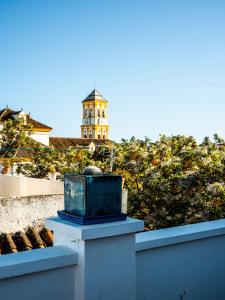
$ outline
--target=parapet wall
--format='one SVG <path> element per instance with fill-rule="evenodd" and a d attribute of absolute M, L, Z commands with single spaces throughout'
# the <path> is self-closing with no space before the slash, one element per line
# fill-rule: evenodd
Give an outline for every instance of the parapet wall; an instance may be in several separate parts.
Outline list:
<path fill-rule="evenodd" d="M 69 300 L 75 300 L 74 293 L 75 288 L 74 285 L 76 279 L 78 280 L 76 273 L 77 255 L 75 251 L 66 247 L 61 246 L 55 247 L 22 252 L 14 254 L 4 255 L 0 256 L 0 294 L 2 300 L 15 300 L 13 299 L 21 300 L 25 299 L 40 300 L 40 299 L 47 300 L 60 300 L 64 299 Z"/>
<path fill-rule="evenodd" d="M 62 194 L 64 193 L 64 189 L 63 182 L 44 179 L 40 179 L 18 176 L 14 176 L 0 175 L 0 197 L 8 197 L 13 196 L 20 197 L 38 195 L 51 195 Z"/>
<path fill-rule="evenodd" d="M 62 193 L 57 195 L 42 195 L 22 197 L 4 197 L 0 198 L 0 232 L 15 232 L 21 230 L 23 230 L 29 226 L 38 226 L 43 224 L 45 219 L 49 217 L 57 215 L 57 210 L 62 210 L 64 206 L 64 197 Z"/>
<path fill-rule="evenodd" d="M 201 299 L 208 300 L 220 300 L 225 299 L 225 288 L 224 284 L 225 264 L 224 254 L 225 252 L 225 219 L 190 225 L 175 227 L 136 234 L 136 264 L 137 300 L 151 299 L 158 300 L 164 299 L 169 300 L 180 299 L 187 300 L 185 299 L 197 300 Z"/>
<path fill-rule="evenodd" d="M 61 299 L 72 300 L 218 300 L 225 300 L 225 292 L 224 278 L 225 270 L 225 219 L 147 232 L 135 233 L 143 229 L 144 225 L 142 221 L 129 218 L 125 221 L 90 225 L 84 226 L 64 221 L 57 218 L 51 218 L 46 221 L 46 227 L 54 232 L 54 247 L 39 249 L 10 254 L 0 255 L 0 298 L 4 300 L 22 300 L 26 299 L 39 300 Z"/>

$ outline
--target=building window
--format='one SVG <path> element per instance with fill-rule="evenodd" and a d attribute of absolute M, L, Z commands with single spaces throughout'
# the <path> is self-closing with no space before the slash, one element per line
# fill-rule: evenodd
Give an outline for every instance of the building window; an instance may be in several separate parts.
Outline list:
<path fill-rule="evenodd" d="M 102 117 L 105 118 L 105 112 L 106 111 L 102 110 Z"/>
<path fill-rule="evenodd" d="M 89 138 L 92 138 L 92 129 L 90 127 L 89 132 Z"/>
<path fill-rule="evenodd" d="M 101 135 L 99 133 L 98 135 L 98 139 L 101 139 Z"/>
<path fill-rule="evenodd" d="M 88 115 L 88 110 L 86 108 L 84 111 L 84 116 L 87 117 Z"/>
<path fill-rule="evenodd" d="M 100 109 L 98 109 L 98 117 L 100 117 Z"/>
<path fill-rule="evenodd" d="M 87 138 L 87 129 L 84 129 L 84 138 Z"/>

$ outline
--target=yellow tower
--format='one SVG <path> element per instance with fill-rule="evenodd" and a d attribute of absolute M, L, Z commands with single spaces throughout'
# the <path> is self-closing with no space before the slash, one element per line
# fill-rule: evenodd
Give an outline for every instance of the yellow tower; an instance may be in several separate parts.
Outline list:
<path fill-rule="evenodd" d="M 109 130 L 107 110 L 108 101 L 105 99 L 103 97 L 95 88 L 82 102 L 83 108 L 83 115 L 81 129 L 81 137 L 83 138 L 96 139 L 108 139 L 109 137 Z"/>

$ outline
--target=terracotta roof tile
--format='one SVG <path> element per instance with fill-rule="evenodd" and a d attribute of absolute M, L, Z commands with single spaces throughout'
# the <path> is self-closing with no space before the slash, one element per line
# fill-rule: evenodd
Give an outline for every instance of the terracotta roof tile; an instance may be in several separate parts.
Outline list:
<path fill-rule="evenodd" d="M 45 243 L 47 247 L 53 246 L 53 233 L 49 230 L 47 228 L 43 228 L 40 232 L 40 235 L 42 239 Z"/>
<path fill-rule="evenodd" d="M 110 140 L 91 139 L 79 138 L 58 137 L 50 137 L 50 146 L 52 146 L 58 149 L 66 149 L 70 147 L 83 146 L 89 146 L 92 141 L 95 145 L 100 145 L 109 144 L 110 142 Z"/>
<path fill-rule="evenodd" d="M 50 127 L 42 123 L 39 123 L 41 122 L 35 120 L 28 115 L 27 116 L 27 123 L 33 126 L 33 128 L 38 129 L 49 129 L 49 131 L 52 130 L 52 127 Z"/>
<path fill-rule="evenodd" d="M 13 234 L 7 233 L 2 233 L 0 236 L 0 255 L 13 253 L 30 250 L 39 248 L 43 248 L 53 246 L 53 233 L 49 230 L 46 228 L 42 228 L 41 230 L 37 230 L 34 228 L 30 228 L 25 232 L 20 231 Z"/>
<path fill-rule="evenodd" d="M 41 238 L 40 234 L 39 233 L 36 229 L 31 228 L 30 227 L 26 233 L 27 236 L 31 242 L 33 246 L 33 248 L 45 248 L 46 244 L 45 243 Z"/>

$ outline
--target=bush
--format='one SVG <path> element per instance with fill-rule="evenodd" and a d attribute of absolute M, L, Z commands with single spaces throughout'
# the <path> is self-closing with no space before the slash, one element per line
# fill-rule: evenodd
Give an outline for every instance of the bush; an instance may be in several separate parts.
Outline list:
<path fill-rule="evenodd" d="M 88 165 L 95 165 L 101 168 L 105 172 L 111 172 L 121 174 L 125 180 L 125 187 L 129 192 L 128 214 L 133 217 L 143 219 L 147 228 L 156 229 L 217 219 L 225 218 L 225 142 L 215 134 L 213 142 L 207 138 L 199 145 L 193 137 L 177 136 L 167 137 L 162 135 L 158 141 L 154 142 L 147 138 L 141 140 L 133 138 L 129 140 L 123 140 L 119 143 L 113 143 L 99 148 L 92 154 L 86 150 L 69 148 L 62 152 L 52 148 L 40 149 L 33 153 L 33 163 L 19 165 L 18 171 L 29 176 L 43 178 L 50 172 L 59 172 L 62 178 L 67 171 L 78 174 Z"/>
<path fill-rule="evenodd" d="M 126 180 L 125 185 L 129 191 L 129 214 L 134 217 L 141 218 L 145 220 L 146 227 L 150 229 L 162 228 L 223 218 L 225 217 L 225 146 L 224 141 L 215 134 L 213 143 L 206 137 L 202 144 L 198 144 L 193 137 L 177 136 L 169 137 L 161 136 L 158 142 L 152 143 L 148 138 L 143 141 L 133 138 L 129 141 L 123 141 L 118 147 L 120 150 L 115 160 L 115 170 L 125 176 Z"/>

